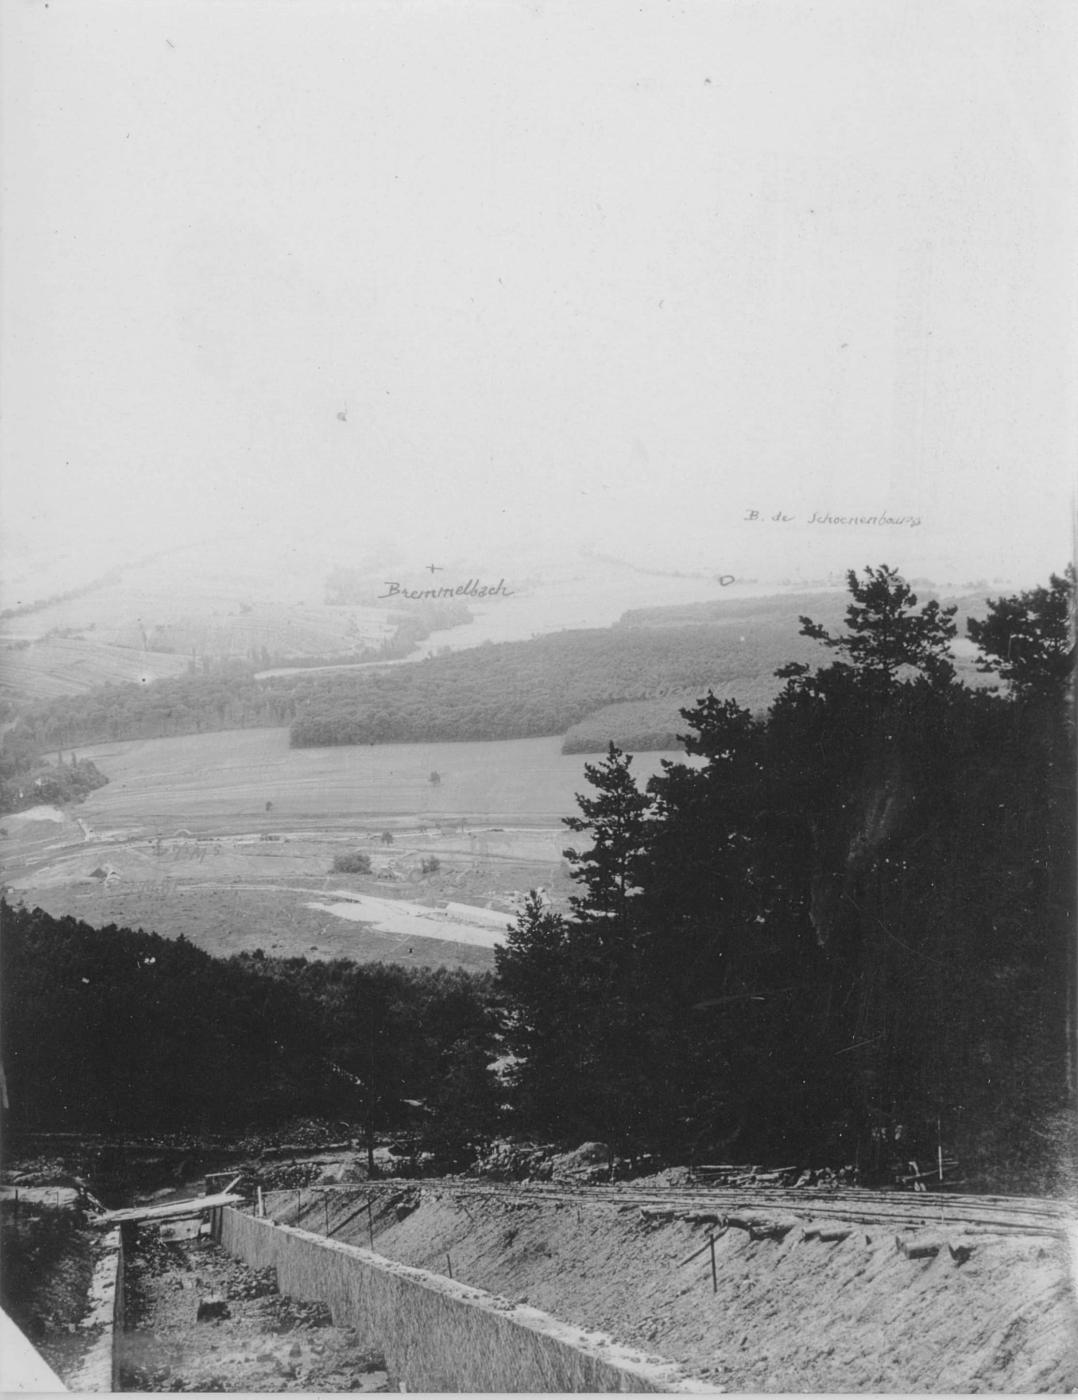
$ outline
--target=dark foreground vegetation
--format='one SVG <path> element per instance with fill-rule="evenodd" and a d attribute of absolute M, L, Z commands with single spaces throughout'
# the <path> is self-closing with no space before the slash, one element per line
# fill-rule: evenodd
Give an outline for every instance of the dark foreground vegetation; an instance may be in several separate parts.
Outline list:
<path fill-rule="evenodd" d="M 97 930 L 73 919 L 0 904 L 4 928 L 0 948 L 2 1047 L 13 1128 L 128 1133 L 136 1131 L 219 1133 L 269 1127 L 302 1112 L 363 1122 L 368 1130 L 413 1123 L 419 1102 L 428 1139 L 448 1147 L 458 1140 L 457 1120 L 466 1119 L 471 1133 L 489 1128 L 494 1088 L 485 1070 L 494 1053 L 493 979 L 451 970 L 268 958 L 258 952 L 221 960 L 187 942 L 112 926 Z"/>
<path fill-rule="evenodd" d="M 2 957 L 3 1056 L 15 1125 L 40 1128 L 221 1130 L 270 1123 L 302 1111 L 364 1120 L 369 1131 L 414 1127 L 448 1165 L 506 1127 L 559 1140 L 602 1139 L 623 1155 L 853 1166 L 869 1182 L 947 1156 L 969 1188 L 1059 1190 L 1073 1180 L 1075 759 L 1072 690 L 1074 572 L 1018 597 L 997 600 L 967 627 L 995 689 L 963 685 L 950 662 L 953 610 L 919 602 L 899 576 L 885 567 L 849 577 L 852 599 L 839 629 L 802 617 L 801 636 L 827 665 L 795 661 L 781 670 L 782 689 L 765 715 L 711 695 L 683 711 L 685 748 L 699 766 L 671 763 L 641 791 L 619 748 L 586 769 L 592 787 L 567 825 L 583 839 L 571 856 L 581 889 L 566 917 L 533 896 L 497 957 L 497 977 L 243 956 L 225 961 L 151 934 L 52 919 L 39 911 L 6 910 Z"/>
<path fill-rule="evenodd" d="M 765 718 L 710 696 L 686 713 L 686 751 L 705 760 L 700 768 L 671 763 L 640 792 L 619 749 L 586 770 L 595 790 L 568 825 L 592 841 L 575 859 L 583 890 L 567 920 L 533 902 L 497 959 L 502 990 L 509 997 L 521 1112 L 544 1129 L 757 1161 L 831 1160 L 878 1178 L 898 1162 L 956 1157 L 967 1180 L 1059 1186 L 1074 1146 L 1074 732 L 1071 710 L 1073 572 L 1019 598 L 999 600 L 969 630 L 986 668 L 1008 683 L 1004 695 L 958 684 L 947 654 L 955 623 L 948 610 L 918 601 L 894 571 L 883 568 L 848 578 L 853 598 L 839 635 L 803 617 L 802 633 L 833 651 L 833 665 L 785 667 L 785 687 Z"/>

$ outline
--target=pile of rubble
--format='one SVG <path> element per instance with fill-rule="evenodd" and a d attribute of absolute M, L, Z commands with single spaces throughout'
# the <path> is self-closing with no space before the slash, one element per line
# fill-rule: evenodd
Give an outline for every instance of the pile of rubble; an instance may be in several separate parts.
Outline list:
<path fill-rule="evenodd" d="M 498 1181 L 549 1181 L 552 1177 L 554 1160 L 557 1154 L 556 1146 L 514 1143 L 507 1140 L 495 1140 L 473 1164 L 470 1174 Z"/>
<path fill-rule="evenodd" d="M 557 1145 L 513 1142 L 508 1140 L 496 1140 L 474 1163 L 468 1174 L 504 1181 L 547 1181 L 586 1185 L 605 1183 L 611 1180 L 629 1180 L 660 1165 L 655 1158 L 633 1159 L 613 1155 L 608 1145 L 600 1142 L 586 1142 L 569 1151 L 561 1150 Z"/>
<path fill-rule="evenodd" d="M 859 1173 L 852 1164 L 837 1169 L 829 1167 L 812 1169 L 795 1166 L 779 1168 L 766 1168 L 759 1164 L 746 1164 L 740 1165 L 724 1164 L 720 1165 L 699 1165 L 690 1170 L 690 1179 L 701 1184 L 712 1186 L 802 1188 L 813 1187 L 836 1188 L 860 1185 Z"/>
<path fill-rule="evenodd" d="M 189 1237 L 162 1251 L 151 1230 L 143 1229 L 128 1261 L 127 1322 L 120 1345 L 120 1389 L 147 1392 L 375 1392 L 389 1389 L 382 1358 L 364 1348 L 351 1328 L 334 1327 L 329 1309 L 322 1302 L 301 1302 L 279 1293 L 275 1268 L 249 1269 L 203 1237 Z"/>

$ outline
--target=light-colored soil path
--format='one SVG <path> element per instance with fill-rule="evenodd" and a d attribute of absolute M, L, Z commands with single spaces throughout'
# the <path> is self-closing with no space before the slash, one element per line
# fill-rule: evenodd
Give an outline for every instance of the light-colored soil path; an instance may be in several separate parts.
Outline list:
<path fill-rule="evenodd" d="M 345 901 L 327 902 L 309 902 L 307 906 L 349 921 L 369 923 L 380 930 L 490 948 L 504 944 L 505 928 L 511 921 L 511 915 L 495 916 L 496 922 L 489 917 L 491 911 L 476 908 L 474 914 L 458 904 L 453 913 L 405 901 L 390 900 L 362 894 L 352 895 Z"/>

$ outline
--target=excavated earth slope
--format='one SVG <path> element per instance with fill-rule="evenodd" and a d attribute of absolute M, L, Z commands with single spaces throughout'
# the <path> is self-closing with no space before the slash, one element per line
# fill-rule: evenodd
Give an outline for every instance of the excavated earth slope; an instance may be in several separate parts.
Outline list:
<path fill-rule="evenodd" d="M 676 1362 L 716 1388 L 751 1392 L 1066 1392 L 1078 1389 L 1078 1320 L 1065 1213 L 1050 1203 L 960 1207 L 944 1199 L 851 1192 L 816 1201 L 784 1199 L 737 1209 L 700 1197 L 580 1189 L 562 1192 L 441 1183 L 402 1183 L 272 1194 L 266 1212 L 283 1224 L 300 1214 L 302 1227 L 374 1249 L 392 1259 L 446 1274 Z M 716 1233 L 714 1279 L 708 1235 Z M 363 1202 L 374 1196 L 370 1221 Z"/>

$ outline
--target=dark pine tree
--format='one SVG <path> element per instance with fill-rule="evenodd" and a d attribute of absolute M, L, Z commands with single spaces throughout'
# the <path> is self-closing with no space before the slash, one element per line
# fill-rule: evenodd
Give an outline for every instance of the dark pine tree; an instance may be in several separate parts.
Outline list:
<path fill-rule="evenodd" d="M 912 668 L 936 680 L 949 681 L 954 673 L 948 650 L 957 630 L 954 622 L 955 606 L 943 609 L 932 599 L 917 612 L 918 598 L 897 571 L 884 564 L 876 568 L 866 567 L 863 582 L 852 569 L 846 576 L 852 600 L 846 611 L 847 633 L 833 637 L 823 626 L 804 616 L 800 617 L 802 635 L 815 639 L 847 658 L 858 671 L 885 686 L 892 686 L 904 668 Z"/>

